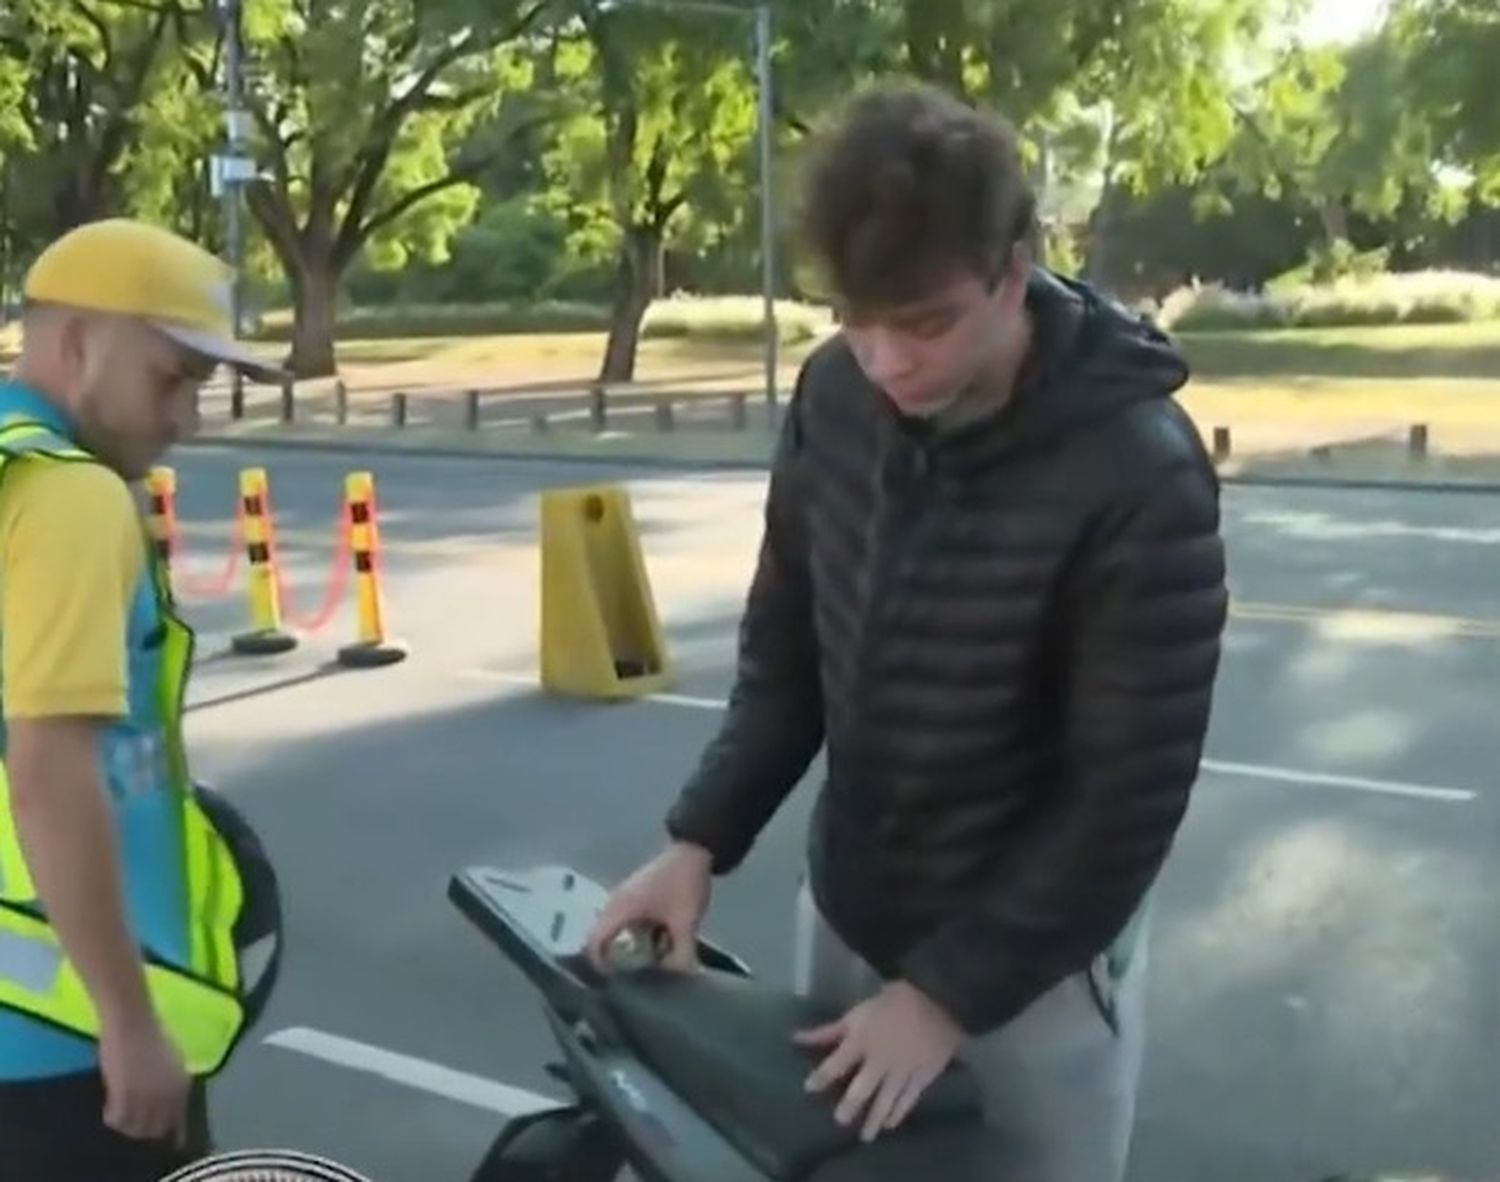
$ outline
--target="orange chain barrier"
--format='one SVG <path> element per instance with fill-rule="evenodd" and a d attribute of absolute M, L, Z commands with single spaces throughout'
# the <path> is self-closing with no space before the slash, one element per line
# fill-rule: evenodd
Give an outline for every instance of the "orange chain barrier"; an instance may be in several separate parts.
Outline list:
<path fill-rule="evenodd" d="M 297 648 L 298 637 L 283 627 L 283 620 L 301 633 L 318 633 L 336 617 L 348 594 L 351 575 L 357 580 L 357 639 L 340 651 L 341 663 L 354 666 L 374 666 L 399 662 L 406 654 L 405 645 L 386 636 L 376 562 L 379 541 L 373 477 L 367 472 L 349 474 L 340 503 L 335 544 L 322 600 L 309 615 L 298 612 L 280 564 L 268 476 L 264 468 L 248 468 L 240 471 L 233 546 L 224 567 L 213 580 L 194 581 L 171 565 L 181 546 L 181 532 L 175 509 L 176 473 L 169 467 L 155 467 L 147 475 L 149 535 L 175 586 L 202 597 L 222 596 L 231 590 L 242 560 L 248 561 L 251 630 L 233 638 L 235 652 L 267 656 Z"/>
<path fill-rule="evenodd" d="M 284 579 L 279 564 L 274 567 L 279 597 L 286 619 L 302 632 L 315 633 L 325 627 L 337 613 L 346 595 L 349 581 L 350 527 L 346 517 L 341 513 L 336 531 L 336 542 L 323 601 L 312 614 L 304 616 L 295 609 L 290 588 Z"/>

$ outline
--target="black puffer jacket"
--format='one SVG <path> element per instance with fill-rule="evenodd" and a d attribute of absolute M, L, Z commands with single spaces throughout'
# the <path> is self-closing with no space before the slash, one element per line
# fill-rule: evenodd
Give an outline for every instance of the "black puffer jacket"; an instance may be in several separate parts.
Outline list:
<path fill-rule="evenodd" d="M 836 337 L 805 364 L 771 480 L 760 560 L 742 623 L 739 675 L 722 728 L 667 819 L 671 834 L 709 847 L 722 874 L 736 865 L 826 741 L 829 770 L 810 832 L 811 883 L 822 910 L 847 943 L 888 976 L 901 975 L 935 998 L 972 1033 L 999 1026 L 1064 977 L 1085 969 L 1125 926 L 1163 865 L 1198 771 L 1227 609 L 1216 478 L 1192 424 L 1170 396 L 1186 381 L 1186 366 L 1162 335 L 1084 287 L 1036 270 L 1027 297 L 1037 326 L 1030 362 L 1005 412 L 977 425 L 933 435 L 897 416 Z"/>

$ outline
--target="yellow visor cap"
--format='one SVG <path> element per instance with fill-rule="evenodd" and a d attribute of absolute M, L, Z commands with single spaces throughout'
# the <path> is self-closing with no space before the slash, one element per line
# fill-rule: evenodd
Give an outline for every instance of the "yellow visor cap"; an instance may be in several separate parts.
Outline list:
<path fill-rule="evenodd" d="M 128 219 L 109 219 L 83 224 L 51 243 L 35 261 L 24 280 L 23 293 L 27 300 L 139 318 L 192 351 L 241 370 L 257 380 L 278 381 L 282 371 L 237 341 L 232 322 L 232 269 L 211 253 L 167 229 Z"/>

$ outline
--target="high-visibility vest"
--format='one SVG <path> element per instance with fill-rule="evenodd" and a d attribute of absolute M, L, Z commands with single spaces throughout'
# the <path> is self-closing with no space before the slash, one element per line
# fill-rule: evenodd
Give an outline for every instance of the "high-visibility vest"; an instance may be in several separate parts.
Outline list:
<path fill-rule="evenodd" d="M 160 785 L 181 809 L 183 870 L 187 887 L 188 963 L 175 965 L 141 947 L 147 987 L 159 1020 L 192 1075 L 211 1076 L 223 1067 L 244 1028 L 237 953 L 232 936 L 243 899 L 242 883 L 228 847 L 199 804 L 188 772 L 182 722 L 187 676 L 193 658 L 194 633 L 176 614 L 168 573 L 142 532 L 161 638 L 158 701 L 166 784 Z M 14 824 L 7 776 L 0 760 L 0 1006 L 92 1041 L 100 1034 L 100 1021 L 83 981 L 42 912 Z M 0 424 L 0 480 L 9 465 L 20 462 L 98 462 L 96 458 L 35 420 L 13 417 Z"/>

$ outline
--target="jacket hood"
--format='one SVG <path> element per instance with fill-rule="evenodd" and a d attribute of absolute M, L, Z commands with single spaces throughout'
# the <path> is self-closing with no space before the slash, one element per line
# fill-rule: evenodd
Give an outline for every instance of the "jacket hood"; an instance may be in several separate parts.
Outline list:
<path fill-rule="evenodd" d="M 1088 285 L 1035 268 L 1028 286 L 1027 305 L 1033 315 L 1037 334 L 1016 393 L 1013 429 L 1022 435 L 1046 435 L 1113 412 L 1135 401 L 1170 397 L 1186 383 L 1190 370 L 1180 353 L 1163 331 Z"/>
<path fill-rule="evenodd" d="M 981 464 L 1000 452 L 1041 447 L 1138 401 L 1172 397 L 1187 381 L 1190 369 L 1164 332 L 1089 285 L 1034 267 L 1027 288 L 1026 305 L 1033 319 L 1033 343 L 1012 396 L 997 415 L 949 430 L 908 421 L 904 425 L 909 433 L 937 445 L 963 468 L 968 454 Z"/>

